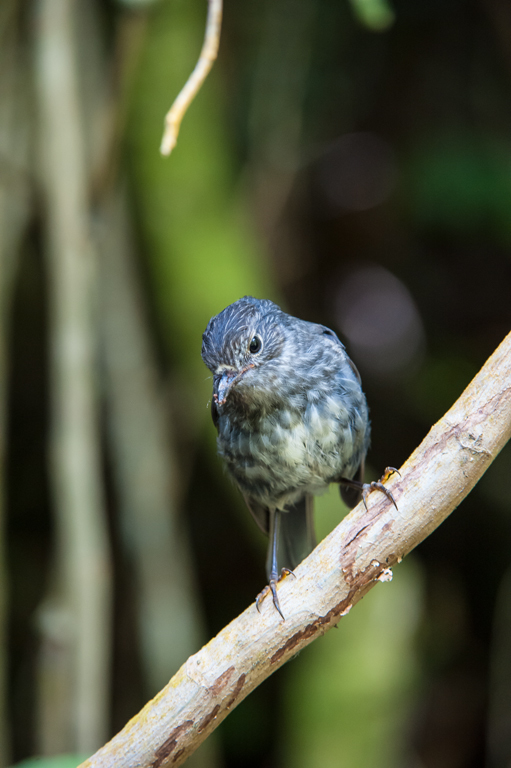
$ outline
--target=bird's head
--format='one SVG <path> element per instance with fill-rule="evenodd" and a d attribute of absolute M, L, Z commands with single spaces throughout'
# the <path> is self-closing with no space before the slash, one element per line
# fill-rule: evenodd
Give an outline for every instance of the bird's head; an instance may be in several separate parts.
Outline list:
<path fill-rule="evenodd" d="M 215 404 L 222 406 L 235 390 L 242 398 L 248 384 L 253 397 L 263 393 L 270 385 L 267 376 L 261 376 L 261 372 L 264 368 L 269 372 L 269 362 L 280 357 L 285 341 L 285 332 L 281 319 L 284 315 L 278 306 L 268 300 L 260 300 L 246 296 L 232 304 L 210 320 L 202 338 L 202 358 L 213 374 L 213 396 Z"/>

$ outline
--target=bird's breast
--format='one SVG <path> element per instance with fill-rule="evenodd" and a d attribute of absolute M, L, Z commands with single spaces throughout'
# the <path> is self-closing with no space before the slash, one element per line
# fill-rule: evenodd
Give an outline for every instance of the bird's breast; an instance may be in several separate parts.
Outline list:
<path fill-rule="evenodd" d="M 301 408 L 282 407 L 257 415 L 226 409 L 219 420 L 218 448 L 230 473 L 243 492 L 269 505 L 277 503 L 279 499 L 301 494 L 305 491 L 313 493 L 321 492 L 337 475 L 354 472 L 364 449 L 367 420 L 356 423 L 350 410 L 337 398 L 326 398 L 319 402 L 309 402 Z"/>

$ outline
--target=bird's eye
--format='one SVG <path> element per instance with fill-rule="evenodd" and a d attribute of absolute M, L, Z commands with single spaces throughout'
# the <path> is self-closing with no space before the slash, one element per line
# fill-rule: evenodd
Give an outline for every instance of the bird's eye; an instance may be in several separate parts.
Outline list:
<path fill-rule="evenodd" d="M 256 354 L 260 352 L 262 348 L 262 340 L 259 335 L 255 335 L 252 339 L 249 345 L 249 350 L 251 354 Z"/>

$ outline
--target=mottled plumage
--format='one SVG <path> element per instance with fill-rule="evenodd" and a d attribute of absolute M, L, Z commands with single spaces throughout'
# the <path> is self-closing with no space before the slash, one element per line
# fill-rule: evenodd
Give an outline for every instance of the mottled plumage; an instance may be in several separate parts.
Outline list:
<path fill-rule="evenodd" d="M 281 568 L 292 569 L 314 548 L 312 498 L 333 482 L 354 481 L 351 485 L 341 485 L 341 494 L 351 508 L 361 499 L 363 466 L 370 435 L 368 411 L 358 372 L 335 333 L 323 326 L 301 320 L 284 313 L 272 301 L 243 297 L 211 319 L 203 335 L 202 358 L 213 374 L 212 417 L 218 430 L 217 449 L 258 524 L 270 537 L 267 571 L 276 607 L 280 611 L 275 586 Z"/>

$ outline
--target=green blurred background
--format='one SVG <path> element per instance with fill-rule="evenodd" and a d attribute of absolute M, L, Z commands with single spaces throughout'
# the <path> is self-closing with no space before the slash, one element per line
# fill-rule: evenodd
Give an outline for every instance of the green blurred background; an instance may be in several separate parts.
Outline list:
<path fill-rule="evenodd" d="M 1 0 L 0 19 L 0 766 L 7 766 L 37 755 L 90 754 L 137 712 L 188 657 L 248 605 L 264 585 L 264 541 L 218 461 L 209 409 L 211 379 L 200 358 L 201 335 L 210 317 L 244 294 L 273 299 L 289 312 L 338 330 L 361 372 L 374 426 L 367 477 L 375 480 L 387 465 L 399 466 L 461 392 L 511 327 L 511 7 L 508 0 L 295 0 L 226 2 L 218 62 L 183 122 L 177 146 L 168 160 L 158 153 L 165 113 L 195 64 L 202 43 L 206 12 L 205 0 Z M 188 764 L 210 768 L 479 768 L 509 768 L 511 762 L 511 453 L 508 447 L 457 511 L 338 626 L 270 678 L 230 715 Z M 335 489 L 317 502 L 317 536 L 325 535 L 346 513 Z"/>

